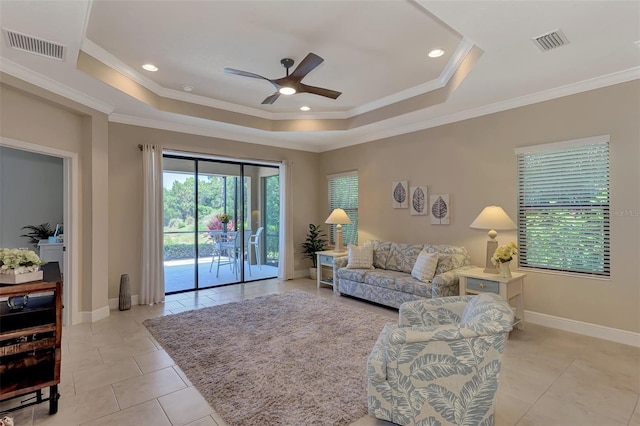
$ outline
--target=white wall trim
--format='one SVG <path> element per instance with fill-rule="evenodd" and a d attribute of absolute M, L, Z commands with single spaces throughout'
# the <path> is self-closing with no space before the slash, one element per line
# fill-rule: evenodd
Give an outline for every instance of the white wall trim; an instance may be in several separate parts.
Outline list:
<path fill-rule="evenodd" d="M 86 311 L 80 312 L 81 317 L 83 323 L 92 323 L 107 318 L 110 314 L 110 310 L 108 305 L 93 311 Z"/>
<path fill-rule="evenodd" d="M 296 270 L 295 269 L 293 278 L 295 279 L 302 278 L 309 278 L 309 268 L 308 268 L 304 270 Z"/>
<path fill-rule="evenodd" d="M 51 78 L 33 71 L 23 66 L 3 58 L 0 62 L 0 71 L 4 72 L 10 75 L 34 85 L 71 100 L 106 114 L 112 113 L 116 108 L 108 104 L 65 85 Z"/>
<path fill-rule="evenodd" d="M 118 310 L 119 308 L 119 298 L 114 298 L 108 300 L 110 310 Z M 139 303 L 139 297 L 137 294 L 131 296 L 131 304 L 132 306 L 140 304 Z"/>
<path fill-rule="evenodd" d="M 529 311 L 525 311 L 525 331 L 526 329 L 526 322 L 530 323 L 588 336 L 611 341 L 640 348 L 640 333 L 617 329 L 590 323 Z"/>

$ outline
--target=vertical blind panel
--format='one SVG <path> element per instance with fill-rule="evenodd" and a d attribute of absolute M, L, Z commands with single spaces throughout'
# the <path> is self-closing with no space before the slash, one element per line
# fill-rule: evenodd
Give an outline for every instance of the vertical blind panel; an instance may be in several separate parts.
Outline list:
<path fill-rule="evenodd" d="M 342 208 L 347 214 L 352 222 L 352 224 L 343 225 L 342 230 L 345 244 L 357 244 L 358 226 L 358 177 L 356 173 L 352 174 L 335 175 L 328 178 L 329 208 L 329 213 L 336 208 Z M 330 226 L 329 236 L 332 243 L 335 242 L 335 226 Z"/>
<path fill-rule="evenodd" d="M 608 141 L 594 144 L 533 153 L 518 154 L 518 237 L 520 249 L 519 266 L 602 276 L 610 276 L 610 227 L 609 204 L 609 148 Z"/>

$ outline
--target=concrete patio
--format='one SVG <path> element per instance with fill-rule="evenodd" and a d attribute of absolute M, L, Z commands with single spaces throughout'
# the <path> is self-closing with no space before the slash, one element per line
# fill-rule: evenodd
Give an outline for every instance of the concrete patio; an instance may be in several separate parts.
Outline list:
<path fill-rule="evenodd" d="M 222 256 L 220 260 L 220 264 L 218 276 L 216 278 L 217 266 L 217 258 L 212 262 L 212 257 L 207 257 L 198 259 L 198 285 L 199 289 L 218 286 L 240 282 L 242 278 L 240 272 L 236 275 L 227 257 Z M 185 260 L 169 261 L 164 262 L 165 284 L 165 292 L 168 293 L 187 290 L 195 290 L 194 258 Z M 244 261 L 244 279 L 246 282 L 278 277 L 278 268 L 274 266 L 253 264 L 249 267 L 248 263 Z"/>

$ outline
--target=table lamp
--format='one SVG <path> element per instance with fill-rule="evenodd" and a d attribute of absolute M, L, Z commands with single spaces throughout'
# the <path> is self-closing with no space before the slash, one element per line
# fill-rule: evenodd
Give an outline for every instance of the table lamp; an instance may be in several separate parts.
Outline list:
<path fill-rule="evenodd" d="M 339 253 L 345 251 L 343 243 L 342 224 L 350 224 L 352 223 L 350 219 L 344 210 L 340 208 L 335 208 L 325 222 L 327 224 L 336 224 L 336 242 L 334 251 Z"/>
<path fill-rule="evenodd" d="M 497 268 L 492 264 L 491 259 L 499 243 L 495 240 L 497 234 L 496 230 L 511 230 L 516 229 L 516 225 L 501 207 L 497 206 L 489 206 L 484 208 L 470 226 L 471 228 L 489 230 L 488 234 L 489 238 L 487 242 L 485 269 L 484 270 L 485 273 L 497 274 L 498 272 Z"/>

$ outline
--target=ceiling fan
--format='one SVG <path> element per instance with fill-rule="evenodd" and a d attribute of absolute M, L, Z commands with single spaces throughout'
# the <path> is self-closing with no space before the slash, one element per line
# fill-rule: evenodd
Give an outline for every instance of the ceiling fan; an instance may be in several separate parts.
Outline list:
<path fill-rule="evenodd" d="M 267 80 L 274 85 L 277 91 L 263 100 L 261 104 L 273 104 L 281 94 L 286 95 L 291 95 L 297 93 L 310 93 L 334 99 L 341 95 L 341 92 L 323 88 L 306 85 L 300 82 L 304 77 L 324 61 L 324 59 L 313 53 L 309 53 L 290 75 L 289 68 L 293 66 L 294 60 L 286 57 L 279 62 L 286 68 L 286 76 L 278 79 L 269 79 L 257 74 L 230 68 L 224 68 L 225 73 Z"/>

